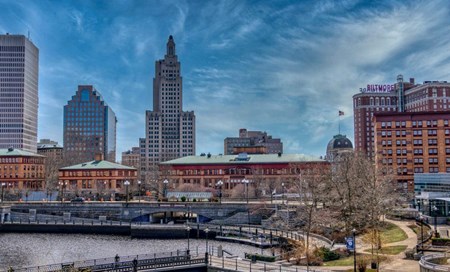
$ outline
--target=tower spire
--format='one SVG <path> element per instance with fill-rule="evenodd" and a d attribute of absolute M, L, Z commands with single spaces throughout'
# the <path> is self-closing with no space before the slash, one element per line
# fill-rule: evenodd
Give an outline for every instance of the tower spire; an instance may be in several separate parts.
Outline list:
<path fill-rule="evenodd" d="M 167 56 L 175 56 L 175 45 L 174 40 L 172 35 L 170 35 L 167 43 Z"/>

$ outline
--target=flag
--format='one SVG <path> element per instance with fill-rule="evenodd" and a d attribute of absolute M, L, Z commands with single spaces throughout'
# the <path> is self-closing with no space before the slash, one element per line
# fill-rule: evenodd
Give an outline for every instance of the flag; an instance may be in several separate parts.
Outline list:
<path fill-rule="evenodd" d="M 339 116 L 345 115 L 344 114 L 344 112 L 340 110 L 339 111 Z"/>

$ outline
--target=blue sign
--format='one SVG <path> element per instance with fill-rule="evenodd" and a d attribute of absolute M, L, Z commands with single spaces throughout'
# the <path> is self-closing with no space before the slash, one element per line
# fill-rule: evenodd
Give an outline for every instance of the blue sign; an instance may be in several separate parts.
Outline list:
<path fill-rule="evenodd" d="M 348 250 L 353 251 L 355 249 L 354 240 L 353 242 L 353 237 L 347 237 L 345 238 L 346 242 L 346 246 Z"/>

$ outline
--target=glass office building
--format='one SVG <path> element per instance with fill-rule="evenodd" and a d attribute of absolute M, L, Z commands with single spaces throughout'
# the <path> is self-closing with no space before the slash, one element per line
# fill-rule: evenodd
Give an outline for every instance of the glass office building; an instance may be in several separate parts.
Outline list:
<path fill-rule="evenodd" d="M 108 161 L 115 162 L 116 158 L 116 126 L 117 120 L 114 112 L 106 103 L 99 92 L 92 85 L 80 85 L 76 93 L 64 108 L 64 144 L 66 160 L 71 164 L 75 164 L 94 160 L 95 154 L 102 154 L 104 159 Z"/>

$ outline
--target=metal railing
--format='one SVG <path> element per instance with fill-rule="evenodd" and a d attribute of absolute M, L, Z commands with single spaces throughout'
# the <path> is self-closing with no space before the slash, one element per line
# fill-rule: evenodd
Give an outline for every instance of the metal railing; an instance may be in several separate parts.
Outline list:
<path fill-rule="evenodd" d="M 420 258 L 419 265 L 424 268 L 428 271 L 450 271 L 450 266 L 446 265 L 438 264 L 431 262 L 432 260 L 441 259 L 446 259 L 446 260 L 450 258 L 446 253 L 437 253 L 439 254 L 434 254 L 426 255 Z"/>
<path fill-rule="evenodd" d="M 209 254 L 209 265 L 213 267 L 233 270 L 240 271 L 263 271 L 298 272 L 302 272 L 306 271 L 313 272 L 323 272 L 323 270 L 319 270 L 311 269 L 307 270 L 302 268 L 289 266 L 285 266 L 281 264 L 276 264 L 264 262 L 254 262 L 245 259 L 243 260 L 236 257 L 228 258 L 223 256 L 221 257 L 216 257 Z"/>
<path fill-rule="evenodd" d="M 205 256 L 188 254 L 188 251 L 181 250 L 176 251 L 161 253 L 124 256 L 119 256 L 106 258 L 69 262 L 39 266 L 29 267 L 11 267 L 7 269 L 0 270 L 1 271 L 30 272 L 42 272 L 65 271 L 71 271 L 75 269 L 80 271 L 85 270 L 102 272 L 100 271 L 109 271 L 113 270 L 118 271 L 135 271 L 159 268 L 192 265 L 206 264 Z"/>

